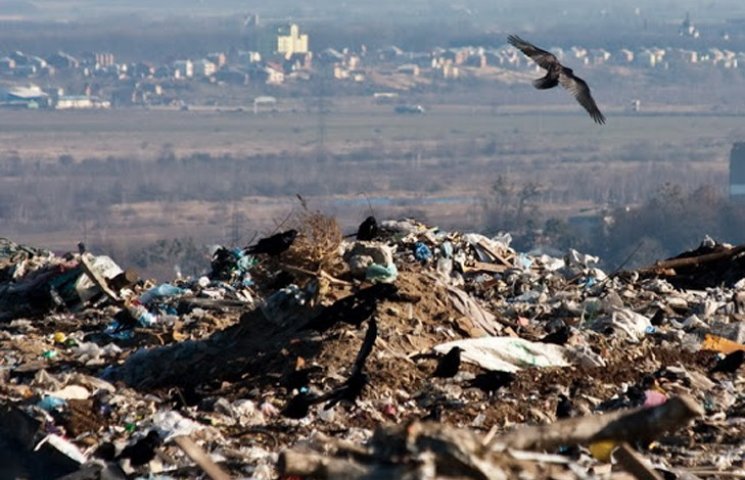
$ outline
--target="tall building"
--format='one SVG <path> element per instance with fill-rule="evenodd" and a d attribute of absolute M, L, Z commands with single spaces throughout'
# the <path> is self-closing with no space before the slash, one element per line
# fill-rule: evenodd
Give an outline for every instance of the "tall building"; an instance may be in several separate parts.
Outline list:
<path fill-rule="evenodd" d="M 298 25 L 294 24 L 282 26 L 277 27 L 277 53 L 284 55 L 288 57 L 295 54 L 303 54 L 308 53 L 308 34 L 301 34 Z"/>
<path fill-rule="evenodd" d="M 309 44 L 308 35 L 300 32 L 300 27 L 296 24 L 282 24 L 271 27 L 262 27 L 258 26 L 251 28 L 248 36 L 249 48 L 260 53 L 264 59 L 275 55 L 280 55 L 288 58 L 296 54 L 305 54 L 309 52 Z"/>

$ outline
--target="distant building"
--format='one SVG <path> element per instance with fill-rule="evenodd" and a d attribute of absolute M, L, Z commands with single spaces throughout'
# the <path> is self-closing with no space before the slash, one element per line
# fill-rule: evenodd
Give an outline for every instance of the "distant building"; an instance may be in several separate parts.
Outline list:
<path fill-rule="evenodd" d="M 679 28 L 679 35 L 684 36 L 695 38 L 699 38 L 700 34 L 699 30 L 695 26 L 691 21 L 688 11 L 684 20 L 681 24 Z"/>
<path fill-rule="evenodd" d="M 308 42 L 308 34 L 301 34 L 299 28 L 296 24 L 277 27 L 277 53 L 288 56 L 296 54 L 303 54 L 308 53 L 309 49 Z"/>
<path fill-rule="evenodd" d="M 15 60 L 9 57 L 0 58 L 0 74 L 6 74 L 12 72 L 16 66 Z"/>
<path fill-rule="evenodd" d="M 208 54 L 206 58 L 211 62 L 215 64 L 216 68 L 220 68 L 227 63 L 227 58 L 225 54 L 226 53 L 218 52 Z"/>
<path fill-rule="evenodd" d="M 58 69 L 74 69 L 79 67 L 80 63 L 77 59 L 70 55 L 64 52 L 60 51 L 50 56 L 47 60 L 47 63 Z"/>
<path fill-rule="evenodd" d="M 240 85 L 245 85 L 249 83 L 249 75 L 245 72 L 236 68 L 227 67 L 217 71 L 215 75 L 215 79 L 220 82 L 223 82 L 227 84 Z"/>
<path fill-rule="evenodd" d="M 729 192 L 731 200 L 745 201 L 745 142 L 737 142 L 733 144 L 730 156 L 730 171 Z"/>
<path fill-rule="evenodd" d="M 193 61 L 193 72 L 194 76 L 199 77 L 209 77 L 215 74 L 217 70 L 216 65 L 210 61 L 205 59 Z"/>
<path fill-rule="evenodd" d="M 260 27 L 252 28 L 248 39 L 251 49 L 260 53 L 263 58 L 279 55 L 289 57 L 296 54 L 304 54 L 309 52 L 309 42 L 308 35 L 301 33 L 298 24 L 282 24 L 271 27 L 264 28 Z"/>
<path fill-rule="evenodd" d="M 83 63 L 87 65 L 92 66 L 95 68 L 102 68 L 110 66 L 115 63 L 115 58 L 113 53 L 105 52 L 85 52 L 82 56 Z"/>
<path fill-rule="evenodd" d="M 0 106 L 9 107 L 32 108 L 48 107 L 49 99 L 49 95 L 36 85 L 31 84 L 23 87 L 16 86 L 7 88 L 0 86 Z"/>
<path fill-rule="evenodd" d="M 101 100 L 97 97 L 81 95 L 76 95 L 74 96 L 62 96 L 58 98 L 55 108 L 59 110 L 72 109 L 85 109 L 110 108 L 110 102 Z"/>
<path fill-rule="evenodd" d="M 194 76 L 194 65 L 192 61 L 187 59 L 188 60 L 181 60 L 173 62 L 174 77 L 179 78 L 190 78 Z"/>
<path fill-rule="evenodd" d="M 138 62 L 130 65 L 129 70 L 129 75 L 133 78 L 141 79 L 153 77 L 156 69 L 154 66 L 144 62 Z"/>
<path fill-rule="evenodd" d="M 399 73 L 414 76 L 419 76 L 420 72 L 419 66 L 415 64 L 405 64 L 397 67 L 395 72 Z"/>

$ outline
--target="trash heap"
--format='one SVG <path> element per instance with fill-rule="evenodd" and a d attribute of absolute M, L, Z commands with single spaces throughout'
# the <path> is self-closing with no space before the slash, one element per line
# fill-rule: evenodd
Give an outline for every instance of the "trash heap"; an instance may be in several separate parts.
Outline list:
<path fill-rule="evenodd" d="M 333 218 L 307 212 L 296 218 L 292 246 L 279 253 L 232 246 L 217 246 L 202 276 L 157 284 L 117 265 L 110 257 L 79 250 L 62 255 L 0 239 L 0 400 L 0 478 L 63 479 L 176 478 L 475 478 L 696 478 L 745 476 L 745 404 L 742 363 L 745 352 L 745 247 L 719 244 L 708 238 L 695 250 L 638 270 L 607 273 L 597 268 L 598 258 L 571 250 L 562 256 L 514 251 L 508 233 L 495 236 L 442 231 L 407 218 L 360 227 L 359 240 L 344 237 Z"/>

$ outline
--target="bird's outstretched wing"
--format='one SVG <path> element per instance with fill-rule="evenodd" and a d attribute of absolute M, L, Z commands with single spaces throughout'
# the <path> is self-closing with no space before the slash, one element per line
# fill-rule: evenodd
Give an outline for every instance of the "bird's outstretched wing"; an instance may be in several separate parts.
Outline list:
<path fill-rule="evenodd" d="M 559 83 L 572 94 L 575 98 L 587 111 L 595 122 L 599 124 L 604 124 L 606 119 L 600 111 L 591 95 L 589 86 L 583 80 L 575 76 L 567 69 L 563 69 L 559 76 Z"/>
<path fill-rule="evenodd" d="M 512 45 L 534 60 L 539 66 L 547 70 L 559 64 L 558 59 L 551 53 L 541 49 L 515 35 L 508 35 L 508 43 Z"/>
<path fill-rule="evenodd" d="M 367 358 L 370 354 L 373 348 L 378 332 L 377 322 L 375 316 L 372 316 L 368 322 L 368 329 L 360 349 L 358 353 L 352 368 L 352 375 L 357 374 L 363 370 Z"/>

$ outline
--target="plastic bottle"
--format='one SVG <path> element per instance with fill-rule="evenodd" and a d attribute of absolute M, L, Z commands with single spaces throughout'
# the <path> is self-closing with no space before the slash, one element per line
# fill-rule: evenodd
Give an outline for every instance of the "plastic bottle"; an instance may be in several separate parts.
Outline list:
<path fill-rule="evenodd" d="M 185 290 L 167 283 L 163 283 L 144 292 L 139 299 L 141 303 L 146 305 L 154 301 L 159 299 L 182 295 L 185 293 Z"/>
<path fill-rule="evenodd" d="M 129 312 L 133 318 L 135 318 L 141 326 L 145 327 L 149 327 L 153 325 L 158 322 L 158 317 L 147 310 L 145 306 L 141 304 L 133 304 L 128 307 Z"/>

